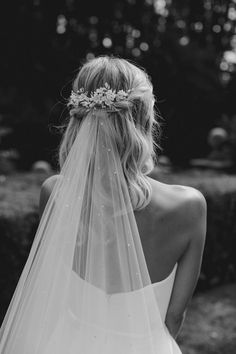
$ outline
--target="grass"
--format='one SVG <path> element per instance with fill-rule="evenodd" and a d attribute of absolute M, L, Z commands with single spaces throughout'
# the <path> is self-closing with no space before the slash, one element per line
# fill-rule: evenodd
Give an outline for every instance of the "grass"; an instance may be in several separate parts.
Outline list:
<path fill-rule="evenodd" d="M 183 328 L 179 338 L 179 343 L 184 354 L 236 354 L 236 307 L 236 284 L 230 284 L 228 285 L 221 286 L 204 293 L 196 295 L 193 299 L 189 308 Z"/>

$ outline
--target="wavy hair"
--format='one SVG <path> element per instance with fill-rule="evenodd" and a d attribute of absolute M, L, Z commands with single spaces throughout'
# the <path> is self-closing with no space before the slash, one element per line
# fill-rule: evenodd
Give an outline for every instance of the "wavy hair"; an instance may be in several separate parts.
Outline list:
<path fill-rule="evenodd" d="M 149 202 L 151 198 L 151 186 L 147 177 L 153 168 L 155 163 L 155 146 L 160 147 L 154 140 L 155 133 L 157 137 L 161 127 L 155 118 L 156 115 L 154 107 L 155 102 L 152 85 L 146 72 L 135 65 L 124 59 L 114 57 L 100 56 L 85 63 L 79 71 L 73 83 L 73 91 L 76 92 L 81 88 L 88 92 L 92 92 L 108 83 L 112 89 L 125 91 L 132 90 L 129 96 L 128 100 L 122 101 L 116 103 L 117 112 L 112 112 L 113 131 L 125 177 L 128 185 L 134 210 L 139 210 L 145 207 Z M 59 164 L 61 168 L 79 131 L 81 122 L 86 116 L 88 112 L 82 107 L 70 109 L 70 117 L 61 142 L 59 152 Z"/>

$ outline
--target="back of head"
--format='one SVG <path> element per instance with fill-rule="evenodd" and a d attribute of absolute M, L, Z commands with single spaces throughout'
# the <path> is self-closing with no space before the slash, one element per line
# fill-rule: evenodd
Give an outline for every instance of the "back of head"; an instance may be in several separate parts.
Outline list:
<path fill-rule="evenodd" d="M 155 143 L 153 137 L 158 125 L 155 119 L 153 88 L 147 74 L 142 70 L 128 61 L 127 60 L 113 57 L 103 56 L 89 61 L 82 66 L 75 79 L 73 85 L 73 92 L 76 93 L 82 89 L 85 93 L 93 94 L 97 89 L 106 87 L 107 84 L 115 92 L 122 90 L 129 93 L 127 99 L 114 102 L 114 111 L 103 109 L 99 111 L 109 119 L 109 126 L 112 130 L 111 133 L 114 138 L 130 193 L 133 206 L 136 210 L 144 208 L 149 202 L 151 197 L 151 187 L 146 175 L 153 169 L 155 157 L 154 148 Z M 60 168 L 62 166 L 78 133 L 81 123 L 87 117 L 89 109 L 80 105 L 70 109 L 70 118 L 61 143 L 59 154 Z"/>

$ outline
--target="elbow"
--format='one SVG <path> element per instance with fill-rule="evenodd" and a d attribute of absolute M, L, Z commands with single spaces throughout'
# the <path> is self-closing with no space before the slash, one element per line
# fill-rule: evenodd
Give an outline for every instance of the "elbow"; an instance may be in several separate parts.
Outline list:
<path fill-rule="evenodd" d="M 184 321 L 185 315 L 186 314 L 181 314 L 167 313 L 165 321 L 167 323 L 171 323 L 175 324 L 182 323 Z"/>
<path fill-rule="evenodd" d="M 181 329 L 185 318 L 186 312 L 185 312 L 181 314 L 171 313 L 167 313 L 165 321 L 165 323 L 172 337 L 176 339 Z"/>

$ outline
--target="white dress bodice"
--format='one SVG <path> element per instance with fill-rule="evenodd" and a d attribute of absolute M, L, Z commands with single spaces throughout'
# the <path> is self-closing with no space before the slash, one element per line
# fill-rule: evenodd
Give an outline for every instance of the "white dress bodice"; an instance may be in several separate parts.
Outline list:
<path fill-rule="evenodd" d="M 168 307 L 171 295 L 176 273 L 177 267 L 177 262 L 171 273 L 163 280 L 159 282 L 153 283 L 152 285 L 154 289 L 155 295 L 157 299 L 158 305 L 159 303 L 160 312 L 163 322 L 165 321 L 166 314 Z"/>
<path fill-rule="evenodd" d="M 67 312 L 55 328 L 44 354 L 77 354 L 81 348 L 81 354 L 86 346 L 84 343 L 91 343 L 91 347 L 88 354 L 100 353 L 97 348 L 102 346 L 108 332 L 110 348 L 107 352 L 115 354 L 129 354 L 133 353 L 142 354 L 148 354 L 147 350 L 149 338 L 145 335 L 146 330 L 143 319 L 140 314 L 139 307 L 143 300 L 145 301 L 148 315 L 150 319 L 150 325 L 154 340 L 154 344 L 157 349 L 153 352 L 160 354 L 181 354 L 179 347 L 169 333 L 167 328 L 164 323 L 167 310 L 170 299 L 175 277 L 177 267 L 176 263 L 170 275 L 160 282 L 153 283 L 141 289 L 125 293 L 117 293 L 109 295 L 105 295 L 103 291 L 93 285 L 88 283 L 81 278 L 74 272 L 71 280 L 70 297 L 70 306 Z M 79 298 L 83 286 L 88 287 L 88 294 L 91 302 L 93 317 L 83 324 L 80 320 L 80 309 L 77 304 L 84 300 Z M 109 316 L 112 320 L 108 323 L 103 321 L 107 316 L 101 316 L 101 310 L 95 305 L 103 301 L 109 302 Z M 155 303 L 156 298 L 160 313 L 161 321 L 164 325 L 159 329 L 155 327 L 156 312 L 154 311 Z M 137 343 L 137 348 L 131 350 L 129 343 L 129 338 L 133 338 Z M 80 336 L 80 330 L 81 326 L 86 327 L 87 331 L 86 339 Z M 164 341 L 159 341 L 159 330 L 165 332 Z M 132 328 L 129 327 L 129 318 L 132 318 Z M 126 308 L 129 308 L 129 313 L 127 314 Z M 123 304 L 127 305 L 125 310 Z M 153 300 L 153 292 L 155 297 Z"/>

